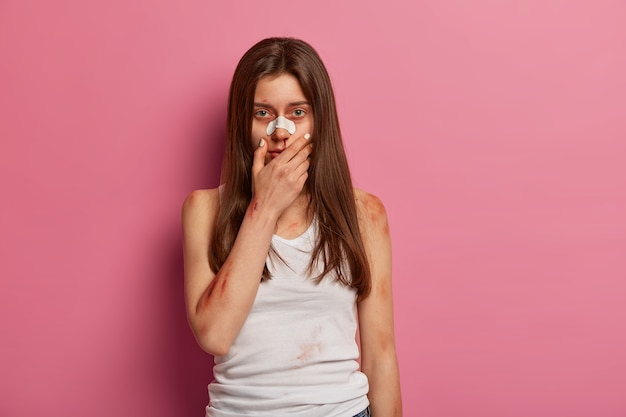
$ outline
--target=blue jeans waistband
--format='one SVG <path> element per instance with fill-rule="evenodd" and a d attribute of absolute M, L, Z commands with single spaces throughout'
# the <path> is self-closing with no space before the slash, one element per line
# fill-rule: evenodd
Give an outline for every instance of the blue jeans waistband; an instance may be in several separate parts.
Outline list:
<path fill-rule="evenodd" d="M 366 409 L 354 416 L 355 417 L 370 417 L 370 410 L 369 405 Z"/>

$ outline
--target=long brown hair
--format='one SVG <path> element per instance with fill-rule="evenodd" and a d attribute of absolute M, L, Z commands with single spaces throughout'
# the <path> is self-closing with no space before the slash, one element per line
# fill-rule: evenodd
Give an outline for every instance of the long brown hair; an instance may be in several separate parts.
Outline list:
<path fill-rule="evenodd" d="M 316 279 L 318 283 L 326 274 L 334 271 L 338 280 L 346 285 L 355 288 L 360 299 L 368 295 L 371 285 L 370 270 L 359 227 L 354 192 L 340 131 L 332 85 L 327 71 L 317 52 L 306 41 L 290 38 L 268 38 L 257 43 L 243 55 L 234 73 L 230 88 L 227 118 L 227 134 L 222 173 L 223 191 L 209 258 L 211 268 L 216 273 L 224 263 L 232 247 L 252 197 L 251 169 L 254 151 L 251 139 L 254 94 L 258 81 L 264 77 L 289 73 L 297 78 L 304 94 L 311 107 L 314 119 L 312 137 L 314 145 L 306 188 L 310 195 L 309 210 L 318 222 L 318 237 L 308 271 L 313 271 L 316 265 L 324 266 L 321 273 Z M 264 280 L 270 278 L 266 265 L 263 275 Z"/>

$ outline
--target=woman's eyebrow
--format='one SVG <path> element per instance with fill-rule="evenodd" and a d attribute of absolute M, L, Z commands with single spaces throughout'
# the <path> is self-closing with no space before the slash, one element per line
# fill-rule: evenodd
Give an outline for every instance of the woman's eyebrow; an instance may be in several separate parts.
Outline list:
<path fill-rule="evenodd" d="M 273 110 L 273 106 L 269 104 L 265 103 L 254 102 L 254 107 L 259 107 L 272 108 Z"/>
<path fill-rule="evenodd" d="M 288 107 L 293 107 L 307 105 L 305 106 L 310 106 L 309 102 L 305 100 L 301 101 L 299 101 L 288 103 Z M 265 103 L 255 102 L 253 107 L 257 107 L 268 108 L 273 110 L 275 109 L 271 104 Z"/>

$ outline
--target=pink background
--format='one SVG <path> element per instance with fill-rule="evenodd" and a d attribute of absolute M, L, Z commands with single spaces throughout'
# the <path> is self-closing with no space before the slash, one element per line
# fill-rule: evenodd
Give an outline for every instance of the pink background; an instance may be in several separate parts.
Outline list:
<path fill-rule="evenodd" d="M 626 5 L 622 0 L 486 0 L 358 1 L 273 2 L 157 1 L 5 0 L 0 3 L 0 256 L 0 416 L 202 416 L 212 359 L 197 347 L 184 318 L 179 216 L 181 201 L 191 189 L 217 186 L 228 85 L 238 58 L 254 42 L 269 35 L 290 35 L 306 39 L 321 52 L 333 79 L 355 184 L 380 196 L 388 208 L 394 242 L 395 312 L 405 416 L 444 417 L 597 417 L 626 416 Z"/>

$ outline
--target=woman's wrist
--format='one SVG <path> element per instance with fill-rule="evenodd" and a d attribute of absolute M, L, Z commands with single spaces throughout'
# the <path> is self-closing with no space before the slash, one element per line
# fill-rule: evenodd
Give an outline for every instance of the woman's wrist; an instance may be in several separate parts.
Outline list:
<path fill-rule="evenodd" d="M 253 197 L 250 203 L 246 212 L 245 220 L 246 218 L 256 223 L 257 222 L 271 228 L 272 233 L 276 225 L 279 215 L 277 211 L 272 209 L 269 205 L 257 198 Z"/>

